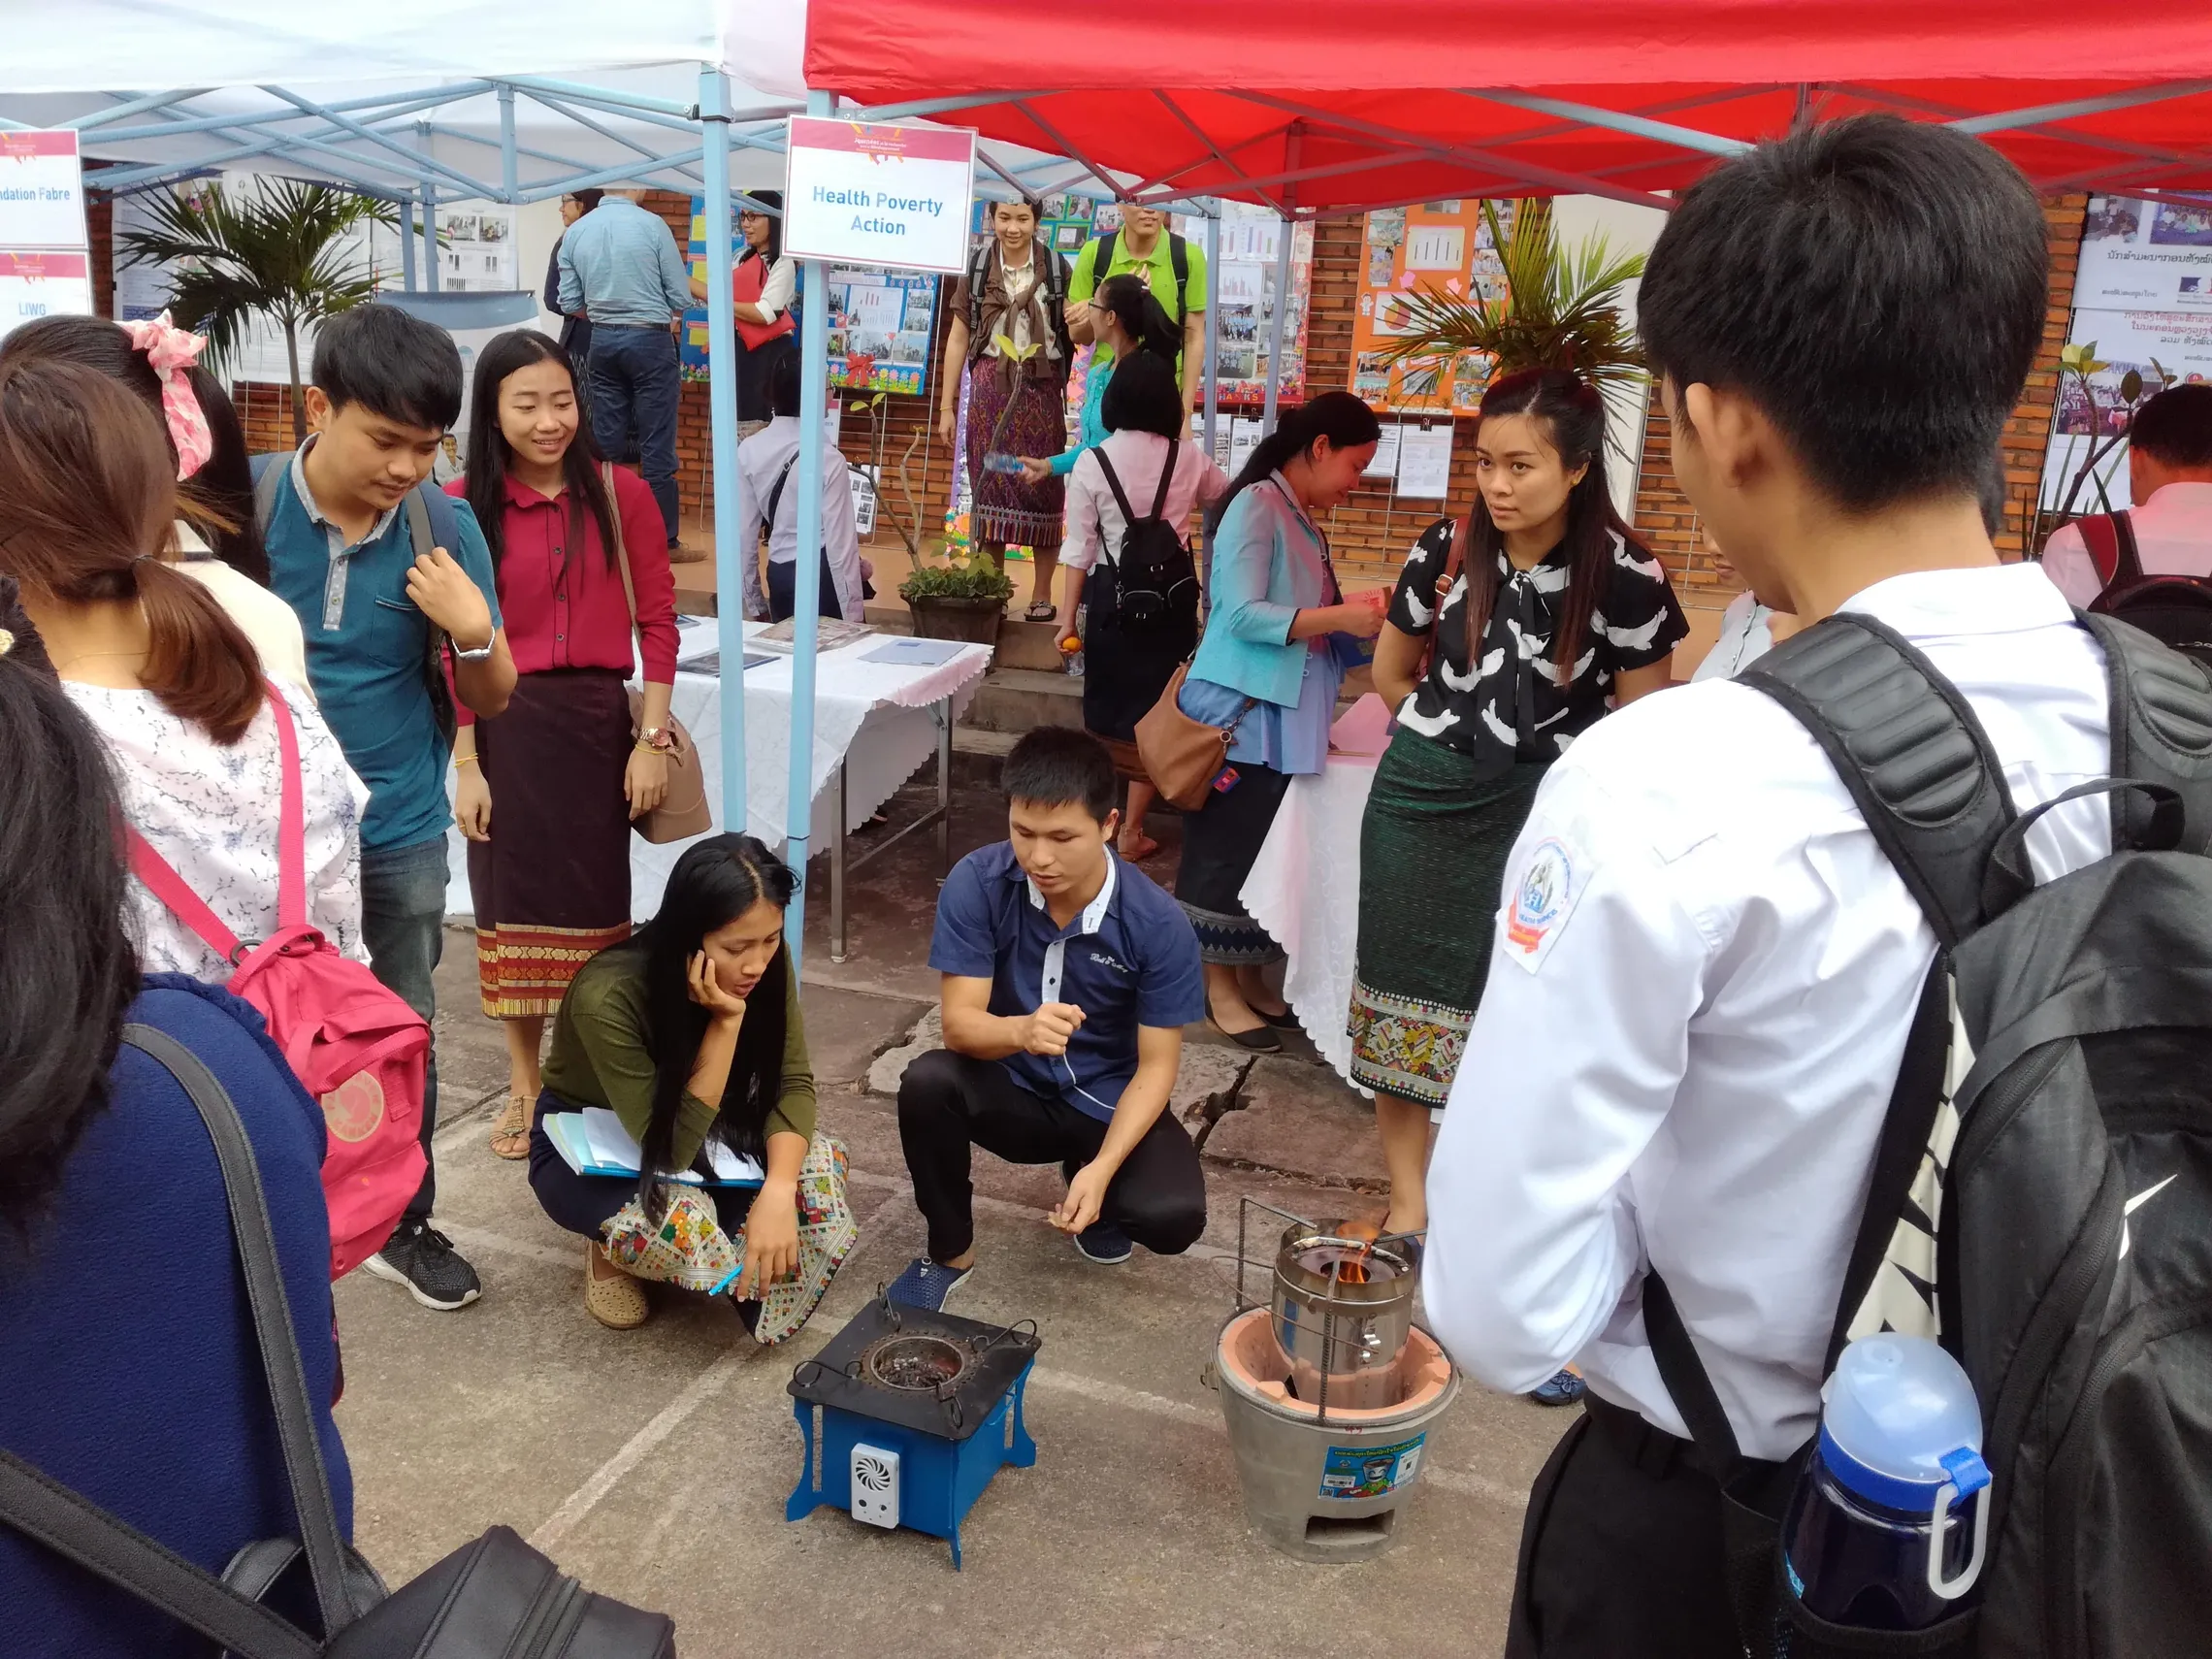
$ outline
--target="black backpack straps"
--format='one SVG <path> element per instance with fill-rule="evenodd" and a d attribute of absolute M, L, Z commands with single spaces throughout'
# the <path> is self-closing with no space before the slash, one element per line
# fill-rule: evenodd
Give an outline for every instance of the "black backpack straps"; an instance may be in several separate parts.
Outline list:
<path fill-rule="evenodd" d="M 798 457 L 796 451 L 779 472 L 768 497 L 762 528 L 764 536 L 771 539 L 781 498 L 787 481 Z"/>
<path fill-rule="evenodd" d="M 1860 613 L 1833 615 L 1767 654 L 1738 677 L 1777 700 L 1806 728 L 1827 754 L 1885 854 L 1918 902 L 1944 948 L 1951 948 L 1981 926 L 1983 879 L 1993 849 L 2015 815 L 1998 758 L 1971 706 L 1915 647 L 1882 623 Z"/>
<path fill-rule="evenodd" d="M 983 289 L 987 279 L 992 250 L 995 244 L 995 237 L 988 237 L 975 253 L 968 272 L 968 289 L 967 321 L 970 332 L 969 356 L 973 358 L 978 348 L 977 332 L 980 326 Z"/>
<path fill-rule="evenodd" d="M 2122 509 L 2110 515 L 2117 552 L 2115 575 L 2111 586 L 2121 586 L 2141 580 L 2144 574 L 2130 509 Z"/>
<path fill-rule="evenodd" d="M 1660 1375 L 1708 1473 L 1725 1485 L 1741 1462 L 1740 1445 L 1708 1374 L 1658 1271 L 1646 1270 L 1641 1289 L 1645 1335 Z"/>
<path fill-rule="evenodd" d="M 327 1636 L 334 1637 L 355 1617 L 343 1586 L 344 1549 L 309 1402 L 275 1238 L 251 1143 L 230 1096 L 198 1056 L 176 1038 L 150 1025 L 132 1022 L 123 1027 L 122 1040 L 166 1067 L 190 1097 L 214 1144 L 257 1341 L 267 1380 L 300 1533 Z"/>
<path fill-rule="evenodd" d="M 1168 237 L 1172 270 L 1176 282 L 1177 307 L 1174 321 L 1179 329 L 1185 325 L 1187 313 L 1187 292 L 1189 273 L 1189 266 L 1187 239 L 1170 232 Z M 1285 235 L 1289 233 L 1286 224 L 1284 228 Z"/>
<path fill-rule="evenodd" d="M 1097 250 L 1093 256 L 1092 271 L 1092 291 L 1094 295 L 1111 273 L 1111 265 L 1117 249 L 1119 231 L 1109 231 L 1095 240 L 1092 244 Z"/>
<path fill-rule="evenodd" d="M 1137 517 L 1103 445 L 1097 445 L 1090 452 L 1097 460 L 1114 498 L 1124 518 L 1123 542 L 1138 521 Z M 1107 560 L 1114 569 L 1119 569 L 1120 562 L 1118 557 Z M 1106 557 L 1105 538 L 1101 536 L 1101 557 Z"/>
<path fill-rule="evenodd" d="M 1169 439 L 1168 448 L 1150 517 L 1161 520 L 1177 464 L 1180 439 Z M 1179 533 L 1178 541 L 1182 539 Z"/>
<path fill-rule="evenodd" d="M 2080 622 L 2098 640 L 2105 653 L 2110 709 L 2111 776 L 2165 786 L 2181 797 L 2187 819 L 2180 849 L 2200 854 L 2212 853 L 2212 678 L 2201 665 L 2118 619 L 2096 612 L 2076 612 Z M 2148 833 L 2154 805 L 2137 791 L 2117 791 L 2112 799 L 2115 847 L 2137 846 Z"/>

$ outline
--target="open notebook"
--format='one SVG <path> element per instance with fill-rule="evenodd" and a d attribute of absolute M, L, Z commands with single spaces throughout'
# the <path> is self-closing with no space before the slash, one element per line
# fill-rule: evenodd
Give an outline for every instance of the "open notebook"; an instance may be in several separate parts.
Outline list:
<path fill-rule="evenodd" d="M 548 1114 L 540 1121 L 549 1140 L 567 1164 L 580 1175 L 635 1178 L 639 1173 L 642 1152 L 613 1112 L 602 1108 L 587 1107 L 579 1111 Z M 758 1161 L 738 1155 L 712 1139 L 706 1145 L 713 1177 L 708 1180 L 689 1171 L 672 1174 L 667 1179 L 685 1184 L 759 1187 L 765 1176 Z"/>

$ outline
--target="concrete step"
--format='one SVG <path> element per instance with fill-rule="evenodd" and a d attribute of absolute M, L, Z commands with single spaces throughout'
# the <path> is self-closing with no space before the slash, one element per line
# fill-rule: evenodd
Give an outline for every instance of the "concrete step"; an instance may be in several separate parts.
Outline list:
<path fill-rule="evenodd" d="M 1001 763 L 1019 738 L 1019 733 L 989 731 L 960 724 L 954 731 L 952 775 L 956 788 L 971 788 L 993 792 L 998 788 Z"/>
<path fill-rule="evenodd" d="M 984 678 L 962 718 L 962 725 L 995 732 L 1017 734 L 1043 725 L 1082 725 L 1082 679 L 1055 671 L 993 667 Z"/>

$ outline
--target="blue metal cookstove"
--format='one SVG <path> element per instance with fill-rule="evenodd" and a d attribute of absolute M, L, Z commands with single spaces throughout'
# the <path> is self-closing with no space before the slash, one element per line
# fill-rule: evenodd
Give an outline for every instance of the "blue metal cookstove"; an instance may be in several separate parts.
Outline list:
<path fill-rule="evenodd" d="M 961 1563 L 959 1524 L 1002 1465 L 1032 1466 L 1038 1453 L 1022 1421 L 1022 1395 L 1040 1342 L 1031 1320 L 1004 1328 L 895 1303 L 884 1296 L 862 1311 L 818 1355 L 797 1365 L 788 1387 L 805 1442 L 800 1478 L 787 1505 L 787 1520 L 797 1521 L 824 1503 L 848 1510 L 856 1519 L 886 1528 L 902 1526 L 949 1541 L 956 1570 Z"/>

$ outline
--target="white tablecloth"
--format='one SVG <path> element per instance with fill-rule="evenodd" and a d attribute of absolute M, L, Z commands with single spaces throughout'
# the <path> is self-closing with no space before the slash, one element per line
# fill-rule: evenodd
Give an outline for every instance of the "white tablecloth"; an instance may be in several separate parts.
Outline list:
<path fill-rule="evenodd" d="M 1354 974 L 1359 895 L 1361 824 L 1379 754 L 1331 752 L 1321 774 L 1294 777 L 1239 896 L 1248 910 L 1287 953 L 1283 992 L 1318 1054 L 1350 1083 L 1350 1043 L 1345 1025 Z M 1372 693 L 1337 723 L 1336 741 L 1379 749 L 1388 714 Z"/>
<path fill-rule="evenodd" d="M 990 647 L 969 644 L 946 664 L 928 667 L 899 667 L 862 661 L 889 636 L 878 634 L 817 658 L 809 852 L 826 854 L 830 844 L 830 785 L 840 759 L 847 764 L 847 831 L 858 828 L 936 753 L 936 727 L 928 706 L 950 695 L 956 721 L 990 665 Z M 786 838 L 792 705 L 790 658 L 781 658 L 746 672 L 744 705 L 748 830 L 774 848 Z M 717 830 L 722 828 L 721 747 L 721 676 L 689 670 L 683 665 L 717 649 L 717 622 L 712 618 L 684 619 L 671 710 L 697 742 Z M 656 845 L 632 837 L 632 905 L 634 920 L 644 921 L 657 910 L 669 871 L 691 841 Z M 468 915 L 472 909 L 466 875 L 465 842 L 456 830 L 450 836 L 449 914 Z M 747 623 L 748 636 L 766 625 Z"/>

